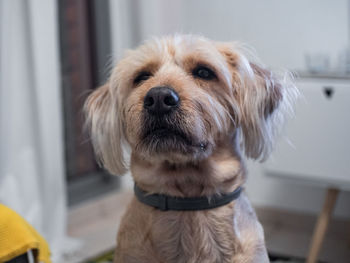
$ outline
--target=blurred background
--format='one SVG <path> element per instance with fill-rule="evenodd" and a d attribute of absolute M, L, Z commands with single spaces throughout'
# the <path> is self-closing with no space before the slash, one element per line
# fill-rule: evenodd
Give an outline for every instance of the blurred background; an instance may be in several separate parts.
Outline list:
<path fill-rule="evenodd" d="M 266 164 L 249 163 L 249 177 L 246 190 L 265 228 L 266 241 L 273 260 L 304 260 L 312 251 L 311 243 L 316 221 L 322 210 L 325 222 L 331 217 L 324 241 L 322 227 L 316 229 L 322 234 L 315 239 L 323 241 L 317 257 L 323 262 L 349 262 L 350 250 L 350 158 L 349 150 L 350 110 L 350 5 L 348 0 L 285 0 L 238 0 L 234 1 L 220 0 L 31 0 L 0 0 L 0 202 L 12 208 L 24 217 L 49 241 L 55 262 L 83 262 L 113 248 L 119 220 L 131 195 L 132 180 L 129 174 L 121 178 L 110 175 L 96 164 L 90 142 L 83 130 L 82 106 L 89 92 L 105 82 L 113 66 L 123 55 L 126 49 L 133 48 L 151 37 L 177 33 L 199 34 L 212 39 L 222 41 L 238 40 L 251 46 L 266 65 L 275 70 L 290 70 L 297 74 L 296 82 L 302 94 L 295 116 L 286 128 L 284 135 L 275 152 Z"/>

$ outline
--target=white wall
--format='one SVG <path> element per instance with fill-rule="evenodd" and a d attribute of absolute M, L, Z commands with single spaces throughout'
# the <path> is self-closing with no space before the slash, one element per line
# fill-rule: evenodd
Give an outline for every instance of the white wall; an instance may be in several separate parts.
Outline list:
<path fill-rule="evenodd" d="M 273 67 L 279 67 L 299 70 L 304 68 L 304 53 L 309 52 L 324 52 L 330 55 L 334 66 L 340 52 L 348 46 L 348 5 L 347 0 L 310 0 L 306 1 L 300 0 L 266 0 L 262 1 L 256 0 L 241 0 L 237 1 L 217 0 L 180 0 L 176 1 L 168 0 L 149 0 L 140 2 L 141 10 L 139 23 L 142 40 L 154 35 L 171 34 L 175 32 L 201 34 L 215 40 L 231 41 L 236 40 L 242 41 L 254 47 L 261 58 L 265 63 Z"/>
<path fill-rule="evenodd" d="M 348 2 L 344 0 L 305 0 L 267 0 L 261 1 L 255 0 L 241 0 L 237 1 L 219 0 L 214 1 L 210 0 L 149 0 L 145 1 L 135 0 L 131 8 L 139 7 L 136 21 L 130 17 L 124 26 L 139 33 L 139 37 L 134 39 L 130 46 L 134 46 L 142 40 L 158 35 L 171 34 L 176 32 L 201 34 L 215 40 L 227 41 L 234 40 L 242 41 L 254 47 L 264 63 L 274 68 L 286 68 L 294 70 L 304 70 L 304 55 L 308 52 L 326 52 L 332 59 L 332 65 L 335 66 L 339 53 L 348 45 Z M 323 199 L 324 189 L 299 184 L 265 176 L 262 171 L 261 164 L 249 163 L 249 178 L 247 186 L 248 194 L 255 205 L 268 206 L 314 213 L 319 212 Z M 350 217 L 350 193 L 341 193 L 335 212 L 336 216 Z M 117 8 L 111 11 L 117 13 Z M 123 13 L 127 12 L 126 8 Z"/>

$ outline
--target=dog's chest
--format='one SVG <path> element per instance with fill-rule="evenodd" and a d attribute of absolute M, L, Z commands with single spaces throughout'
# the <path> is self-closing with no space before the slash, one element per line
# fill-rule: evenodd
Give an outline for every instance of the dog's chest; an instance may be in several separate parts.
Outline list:
<path fill-rule="evenodd" d="M 231 262 L 236 249 L 235 246 L 235 237 L 233 225 L 233 219 L 232 214 L 225 211 L 219 211 L 222 209 L 217 209 L 217 211 L 188 212 L 164 214 L 155 219 L 152 231 L 152 239 L 154 247 L 158 253 L 159 257 L 166 262 L 183 262 L 190 263 L 201 262 L 206 263 L 223 262 Z"/>

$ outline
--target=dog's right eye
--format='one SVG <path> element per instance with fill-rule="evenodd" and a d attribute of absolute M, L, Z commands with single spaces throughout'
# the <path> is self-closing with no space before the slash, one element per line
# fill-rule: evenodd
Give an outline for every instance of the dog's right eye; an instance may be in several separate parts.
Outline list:
<path fill-rule="evenodd" d="M 135 83 L 133 84 L 138 84 L 144 81 L 149 79 L 152 75 L 150 72 L 140 72 L 136 77 L 133 82 Z"/>

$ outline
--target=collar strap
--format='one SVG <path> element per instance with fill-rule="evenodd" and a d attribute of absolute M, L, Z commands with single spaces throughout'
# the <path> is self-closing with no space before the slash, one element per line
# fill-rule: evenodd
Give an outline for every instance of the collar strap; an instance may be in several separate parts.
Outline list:
<path fill-rule="evenodd" d="M 222 206 L 227 204 L 237 199 L 240 195 L 242 191 L 242 187 L 239 187 L 232 192 L 225 194 L 217 194 L 210 197 L 200 197 L 188 198 L 174 197 L 161 194 L 149 194 L 141 189 L 135 184 L 134 187 L 134 192 L 137 198 L 140 202 L 158 209 L 162 211 L 174 210 L 175 211 L 193 211 L 210 209 Z"/>

